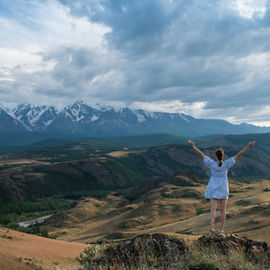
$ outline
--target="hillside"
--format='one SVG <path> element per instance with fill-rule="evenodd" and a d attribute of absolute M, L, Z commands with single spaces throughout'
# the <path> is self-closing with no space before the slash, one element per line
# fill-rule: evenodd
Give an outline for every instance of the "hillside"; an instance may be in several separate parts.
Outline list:
<path fill-rule="evenodd" d="M 269 269 L 270 263 L 270 251 L 269 247 L 265 242 L 255 241 L 238 235 L 232 234 L 225 238 L 216 235 L 211 238 L 204 236 L 191 237 L 187 235 L 174 233 L 167 233 L 141 234 L 135 237 L 129 239 L 116 242 L 109 242 L 100 244 L 86 245 L 55 240 L 24 234 L 10 230 L 0 228 L 1 239 L 0 244 L 0 268 L 8 270 L 29 270 L 33 269 L 46 270 L 74 270 L 83 269 L 87 270 L 98 269 L 169 269 L 206 270 L 215 269 L 234 270 L 232 269 L 251 270 L 255 269 L 262 270 Z"/>
<path fill-rule="evenodd" d="M 31 208 L 29 215 L 47 215 L 47 207 L 54 215 L 39 227 L 59 240 L 95 244 L 95 251 L 104 246 L 103 242 L 137 237 L 142 234 L 153 234 L 176 235 L 194 241 L 209 230 L 209 203 L 203 196 L 208 177 L 208 172 L 201 160 L 188 145 L 174 144 L 166 144 L 166 139 L 170 142 L 186 139 L 159 134 L 140 137 L 105 139 L 48 140 L 36 143 L 33 149 L 4 156 L 0 159 L 0 206 L 1 214 L 11 208 L 7 215 L 13 215 L 6 225 L 16 228 L 15 223 L 26 214 L 19 209 Z M 269 134 L 261 134 L 256 136 L 257 144 L 242 157 L 230 172 L 230 195 L 227 212 L 226 233 L 234 233 L 261 241 L 266 241 L 269 245 L 270 213 L 269 189 L 270 161 L 267 154 Z M 59 245 L 49 245 L 51 251 L 43 250 L 48 259 L 42 260 L 43 256 L 30 248 L 41 245 L 30 241 L 25 233 L 26 238 L 19 238 L 11 230 L 3 229 L 0 253 L 3 267 L 12 263 L 15 269 L 28 269 L 43 262 L 43 269 L 55 269 L 50 267 L 65 265 L 63 269 L 74 269 L 74 257 L 79 255 L 70 245 L 70 250 L 74 250 L 69 259 L 60 258 L 60 253 L 55 252 L 54 258 L 50 252 L 55 249 L 66 250 Z M 200 138 L 196 141 L 207 155 L 213 157 L 214 151 L 221 143 L 228 157 L 237 153 L 246 142 L 255 137 L 251 134 L 243 136 L 213 136 Z M 160 142 L 161 146 L 142 147 L 138 146 L 151 144 L 151 138 L 153 143 Z M 16 245 L 20 250 L 15 249 L 9 253 L 12 245 Z M 236 258 L 243 263 L 246 257 Z M 219 219 L 218 215 L 216 228 L 218 231 Z M 214 266 L 220 262 L 211 260 Z M 26 243 L 28 247 L 24 252 L 23 247 Z M 14 242 L 18 238 L 21 245 Z M 42 238 L 49 242 L 53 240 Z M 224 262 L 230 259 L 224 257 Z M 194 251 L 203 260 L 198 254 L 198 250 Z"/>
<path fill-rule="evenodd" d="M 24 270 L 37 269 L 50 270 L 57 269 L 74 270 L 78 269 L 78 264 L 75 259 L 87 246 L 83 244 L 66 242 L 23 233 L 0 227 L 0 269 L 11 270 Z"/>
<path fill-rule="evenodd" d="M 256 140 L 256 152 L 259 154 L 263 155 L 263 157 L 269 159 L 270 157 L 270 133 L 265 133 L 267 134 L 249 134 L 241 135 L 233 136 L 235 135 L 216 136 L 210 139 L 211 140 L 207 139 L 203 141 L 202 138 L 198 138 L 198 142 L 201 146 L 206 147 L 208 147 L 212 145 L 219 145 L 223 147 L 225 146 L 230 147 L 244 147 L 248 141 L 255 140 Z M 204 137 L 207 138 L 209 137 Z"/>
<path fill-rule="evenodd" d="M 60 239 L 71 241 L 86 242 L 93 242 L 104 239 L 118 239 L 130 237 L 142 233 L 164 232 L 200 235 L 208 231 L 209 227 L 209 201 L 203 197 L 206 186 L 190 173 L 185 173 L 177 174 L 169 179 L 164 179 L 157 177 L 147 180 L 127 194 L 123 194 L 115 192 L 102 198 L 87 197 L 77 202 L 75 207 L 64 211 L 50 218 L 42 227 L 48 229 L 50 233 Z M 227 233 L 236 233 L 270 243 L 270 235 L 267 233 L 270 228 L 270 214 L 269 216 L 270 203 L 269 196 L 270 184 L 268 180 L 258 181 L 248 184 L 234 181 L 230 181 L 230 190 L 231 192 L 228 204 L 226 229 Z M 217 224 L 216 229 L 218 230 L 219 217 L 217 217 Z"/>
<path fill-rule="evenodd" d="M 185 145 L 172 144 L 145 148 L 134 148 L 112 145 L 101 142 L 96 145 L 83 140 L 49 148 L 46 147 L 10 155 L 2 158 L 0 161 L 0 200 L 5 201 L 16 201 L 24 199 L 33 199 L 43 197 L 56 196 L 64 196 L 78 194 L 86 194 L 90 191 L 101 190 L 110 190 L 131 188 L 139 184 L 144 180 L 150 177 L 159 176 L 167 178 L 173 175 L 176 170 L 180 169 L 184 170 L 189 169 L 196 175 L 203 179 L 207 179 L 209 173 L 203 164 L 200 158 L 189 146 Z M 255 178 L 266 177 L 270 175 L 270 159 L 268 159 L 258 153 L 255 147 L 240 159 L 230 172 L 230 176 L 234 178 L 246 180 L 251 180 Z M 224 149 L 228 156 L 235 155 L 241 148 L 234 146 L 226 146 Z M 202 150 L 206 152 L 205 153 L 214 158 L 213 154 L 216 147 L 212 146 Z"/>

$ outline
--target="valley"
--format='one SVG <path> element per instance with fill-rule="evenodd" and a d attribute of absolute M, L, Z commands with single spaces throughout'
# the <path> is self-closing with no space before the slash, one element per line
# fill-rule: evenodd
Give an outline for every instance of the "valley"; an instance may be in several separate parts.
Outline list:
<path fill-rule="evenodd" d="M 63 144 L 62 140 L 56 141 L 50 147 L 48 141 L 40 142 L 37 148 L 15 153 L 4 155 L 0 158 L 0 201 L 16 201 L 55 196 L 68 198 L 72 199 L 81 195 L 93 194 L 97 190 L 109 191 L 132 188 L 148 178 L 158 176 L 167 178 L 173 175 L 178 169 L 191 171 L 203 181 L 207 181 L 209 174 L 208 170 L 204 167 L 201 160 L 180 137 L 180 143 L 166 143 L 169 139 L 169 135 L 153 135 L 153 140 L 161 145 L 145 147 L 145 139 L 151 140 L 151 136 L 147 135 L 147 137 L 115 138 L 110 141 L 106 140 L 85 139 L 77 140 Z M 235 136 L 230 141 L 227 136 L 195 139 L 206 154 L 213 158 L 213 151 L 222 144 L 227 156 L 235 155 L 245 143 L 257 136 L 257 145 L 238 161 L 236 165 L 230 171 L 230 177 L 243 181 L 267 177 L 270 175 L 269 134 L 259 134 L 261 135 Z M 175 135 L 171 139 L 176 140 Z"/>
<path fill-rule="evenodd" d="M 208 232 L 209 228 L 209 202 L 202 197 L 206 186 L 190 181 L 193 185 L 188 185 L 180 179 L 192 180 L 179 175 L 168 181 L 161 179 L 150 179 L 154 185 L 147 191 L 129 201 L 125 196 L 113 193 L 101 199 L 90 197 L 85 198 L 79 202 L 75 207 L 58 214 L 49 219 L 42 227 L 46 229 L 59 239 L 84 243 L 93 243 L 97 241 L 128 238 L 143 233 L 156 233 L 156 232 L 185 234 L 196 236 L 202 235 Z M 269 233 L 270 227 L 270 199 L 269 192 L 266 191 L 270 186 L 269 180 L 262 180 L 250 184 L 242 183 L 231 180 L 230 186 L 231 194 L 228 202 L 226 230 L 227 233 L 236 233 L 251 238 L 270 243 L 270 237 Z M 219 216 L 218 214 L 216 228 L 217 232 L 219 228 Z M 147 186 L 147 183 L 142 183 L 141 186 Z"/>
<path fill-rule="evenodd" d="M 192 240 L 197 239 L 209 231 L 209 201 L 203 197 L 210 173 L 203 165 L 202 161 L 186 143 L 185 138 L 161 134 L 141 136 L 105 139 L 90 138 L 71 140 L 49 140 L 41 141 L 22 151 L 3 155 L 0 159 L 0 214 L 4 239 L 9 239 L 8 229 L 13 239 L 17 238 L 12 234 L 25 235 L 21 240 L 27 244 L 28 233 L 40 235 L 35 239 L 38 243 L 41 235 L 52 239 L 41 237 L 49 241 L 63 241 L 63 243 L 81 245 L 67 264 L 74 270 L 76 263 L 75 258 L 86 246 L 98 245 L 135 237 L 142 234 L 162 233 Z M 236 154 L 246 142 L 255 137 L 257 141 L 256 146 L 244 155 L 230 171 L 230 197 L 228 202 L 226 232 L 270 243 L 269 233 L 270 227 L 270 180 L 269 134 L 201 137 L 195 139 L 200 148 L 212 158 L 215 149 L 222 145 L 227 157 Z M 42 256 L 37 254 L 29 262 L 20 255 L 12 256 L 14 265 L 18 263 L 25 269 L 33 263 L 41 266 Z M 20 229 L 18 223 L 26 220 L 51 215 L 44 223 Z M 4 247 L 10 242 L 3 241 L 0 255 L 4 258 L 2 263 L 8 263 L 12 254 L 7 254 Z M 60 265 L 66 261 L 56 258 L 49 261 L 59 263 L 60 269 L 70 269 Z M 59 269 L 49 263 L 45 261 L 42 269 Z M 218 232 L 219 220 L 218 214 L 216 228 Z M 49 242 L 54 245 L 59 242 Z M 17 254 L 24 254 L 21 250 Z"/>

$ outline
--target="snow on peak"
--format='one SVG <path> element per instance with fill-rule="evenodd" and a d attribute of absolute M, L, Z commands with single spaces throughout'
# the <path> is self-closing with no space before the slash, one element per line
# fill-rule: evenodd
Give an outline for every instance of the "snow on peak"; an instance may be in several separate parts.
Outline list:
<path fill-rule="evenodd" d="M 81 112 L 80 110 L 77 110 L 73 108 L 71 110 L 72 115 L 76 118 L 73 118 L 72 120 L 77 122 L 81 120 L 85 117 Z"/>
<path fill-rule="evenodd" d="M 23 124 L 25 128 L 29 130 L 42 128 L 52 122 L 51 120 L 54 120 L 57 113 L 56 109 L 54 107 L 45 105 L 37 106 L 31 104 L 25 103 L 21 104 L 20 103 L 17 107 L 10 111 L 10 115 L 14 118 L 18 120 L 21 124 Z"/>
<path fill-rule="evenodd" d="M 179 113 L 179 115 L 184 121 L 189 122 L 191 121 L 187 118 L 189 117 L 182 113 Z"/>
<path fill-rule="evenodd" d="M 130 109 L 137 118 L 139 123 L 141 123 L 145 121 L 146 121 L 146 119 L 141 110 Z"/>
<path fill-rule="evenodd" d="M 156 119 L 158 118 L 158 114 L 155 112 L 143 110 L 139 110 L 142 111 L 145 116 L 149 118 Z"/>
<path fill-rule="evenodd" d="M 60 109 L 58 107 L 46 105 L 37 106 L 32 104 L 26 103 L 20 104 L 15 107 L 13 106 L 8 108 L 4 104 L 0 104 L 0 108 L 6 111 L 10 115 L 24 125 L 27 129 L 32 130 L 43 129 L 47 127 L 56 119 L 60 113 L 73 122 L 79 122 L 86 118 L 86 122 L 90 121 L 92 122 L 97 121 L 101 121 L 102 113 L 112 114 L 112 117 L 118 117 L 115 114 L 119 115 L 119 121 L 134 121 L 140 124 L 149 120 L 162 120 L 164 117 L 173 120 L 182 119 L 187 122 L 192 121 L 192 117 L 181 113 L 170 113 L 156 112 L 124 106 L 120 103 L 112 103 L 113 107 L 107 103 L 96 103 L 88 104 L 82 100 L 78 100 L 73 103 Z"/>
<path fill-rule="evenodd" d="M 55 119 L 49 119 L 51 120 L 43 121 L 43 123 L 46 127 L 50 125 L 53 121 Z"/>
<path fill-rule="evenodd" d="M 91 107 L 92 108 L 103 112 L 108 111 L 116 110 L 115 109 L 115 108 L 109 105 L 104 105 L 99 103 L 95 103 L 90 105 Z"/>
<path fill-rule="evenodd" d="M 93 121 L 97 121 L 99 118 L 99 116 L 93 115 L 91 118 L 92 123 Z"/>
<path fill-rule="evenodd" d="M 34 125 L 40 118 L 45 111 L 46 111 L 47 107 L 44 105 L 45 106 L 36 107 L 32 107 L 32 105 L 30 109 L 26 114 L 26 115 L 30 124 L 30 125 Z"/>

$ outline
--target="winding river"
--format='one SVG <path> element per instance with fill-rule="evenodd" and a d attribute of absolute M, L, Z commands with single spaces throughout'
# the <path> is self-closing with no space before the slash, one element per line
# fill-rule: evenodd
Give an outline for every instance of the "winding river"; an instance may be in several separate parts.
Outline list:
<path fill-rule="evenodd" d="M 21 223 L 18 223 L 20 226 L 25 228 L 31 226 L 29 225 L 33 225 L 37 223 L 39 224 L 44 222 L 46 220 L 52 216 L 52 214 L 50 215 L 48 215 L 33 219 L 20 222 Z"/>

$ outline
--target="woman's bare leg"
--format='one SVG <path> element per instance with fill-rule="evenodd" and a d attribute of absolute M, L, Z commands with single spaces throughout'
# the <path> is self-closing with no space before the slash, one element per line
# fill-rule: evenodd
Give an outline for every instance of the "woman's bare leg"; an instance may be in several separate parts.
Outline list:
<path fill-rule="evenodd" d="M 227 199 L 221 199 L 220 202 L 220 217 L 221 229 L 221 233 L 224 233 L 224 230 L 226 218 L 226 213 Z"/>
<path fill-rule="evenodd" d="M 215 230 L 214 227 L 215 220 L 216 214 L 217 205 L 218 201 L 217 199 L 211 199 L 211 203 L 209 204 L 211 204 L 210 219 L 210 227 L 211 231 L 214 231 Z"/>

